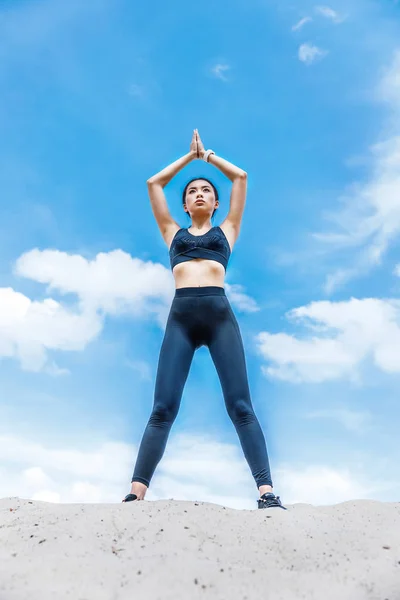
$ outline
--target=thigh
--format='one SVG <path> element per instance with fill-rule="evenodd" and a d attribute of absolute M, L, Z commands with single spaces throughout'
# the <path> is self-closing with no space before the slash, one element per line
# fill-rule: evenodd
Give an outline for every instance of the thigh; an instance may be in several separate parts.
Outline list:
<path fill-rule="evenodd" d="M 228 411 L 232 409 L 233 404 L 239 400 L 243 400 L 251 403 L 249 390 L 247 370 L 244 349 L 240 329 L 235 316 L 226 297 L 222 295 L 221 299 L 225 309 L 223 317 L 215 324 L 213 334 L 209 344 L 210 353 L 218 374 Z"/>
<path fill-rule="evenodd" d="M 176 320 L 171 313 L 168 319 L 164 336 L 160 351 L 157 370 L 154 399 L 154 408 L 164 410 L 172 416 L 176 416 L 180 403 L 185 383 L 187 379 L 195 349 L 195 345 L 187 329 L 183 323 Z"/>

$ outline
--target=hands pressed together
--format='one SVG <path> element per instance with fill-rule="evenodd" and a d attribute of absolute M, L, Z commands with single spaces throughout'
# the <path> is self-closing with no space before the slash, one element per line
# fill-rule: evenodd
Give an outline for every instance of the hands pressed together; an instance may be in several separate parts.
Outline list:
<path fill-rule="evenodd" d="M 205 150 L 204 146 L 197 129 L 195 129 L 193 133 L 192 142 L 191 140 L 190 148 L 190 152 L 193 156 L 193 157 L 202 159 L 205 152 Z"/>

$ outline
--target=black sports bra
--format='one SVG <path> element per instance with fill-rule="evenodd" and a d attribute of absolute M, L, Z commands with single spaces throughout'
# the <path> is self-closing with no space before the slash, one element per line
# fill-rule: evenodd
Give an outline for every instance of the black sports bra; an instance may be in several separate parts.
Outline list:
<path fill-rule="evenodd" d="M 197 258 L 203 258 L 217 261 L 223 265 L 226 271 L 231 252 L 229 243 L 222 229 L 218 226 L 211 228 L 209 231 L 202 235 L 197 236 L 192 234 L 186 229 L 182 228 L 177 231 L 171 243 L 169 251 L 171 268 L 172 270 L 177 264 Z"/>

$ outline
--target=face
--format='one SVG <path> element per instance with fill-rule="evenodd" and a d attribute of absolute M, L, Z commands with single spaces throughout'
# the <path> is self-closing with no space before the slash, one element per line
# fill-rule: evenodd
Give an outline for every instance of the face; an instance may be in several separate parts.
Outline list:
<path fill-rule="evenodd" d="M 214 190 L 210 184 L 204 180 L 201 179 L 191 182 L 186 192 L 186 203 L 187 211 L 190 215 L 197 214 L 205 214 L 209 213 L 211 216 L 215 208 L 217 208 L 219 203 L 215 198 Z"/>

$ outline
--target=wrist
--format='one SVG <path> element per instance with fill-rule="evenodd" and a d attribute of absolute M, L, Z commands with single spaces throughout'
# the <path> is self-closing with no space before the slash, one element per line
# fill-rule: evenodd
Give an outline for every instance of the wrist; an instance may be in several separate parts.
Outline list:
<path fill-rule="evenodd" d="M 212 149 L 208 149 L 203 152 L 202 159 L 207 162 L 209 162 L 210 158 L 211 155 L 215 155 L 215 153 Z"/>

